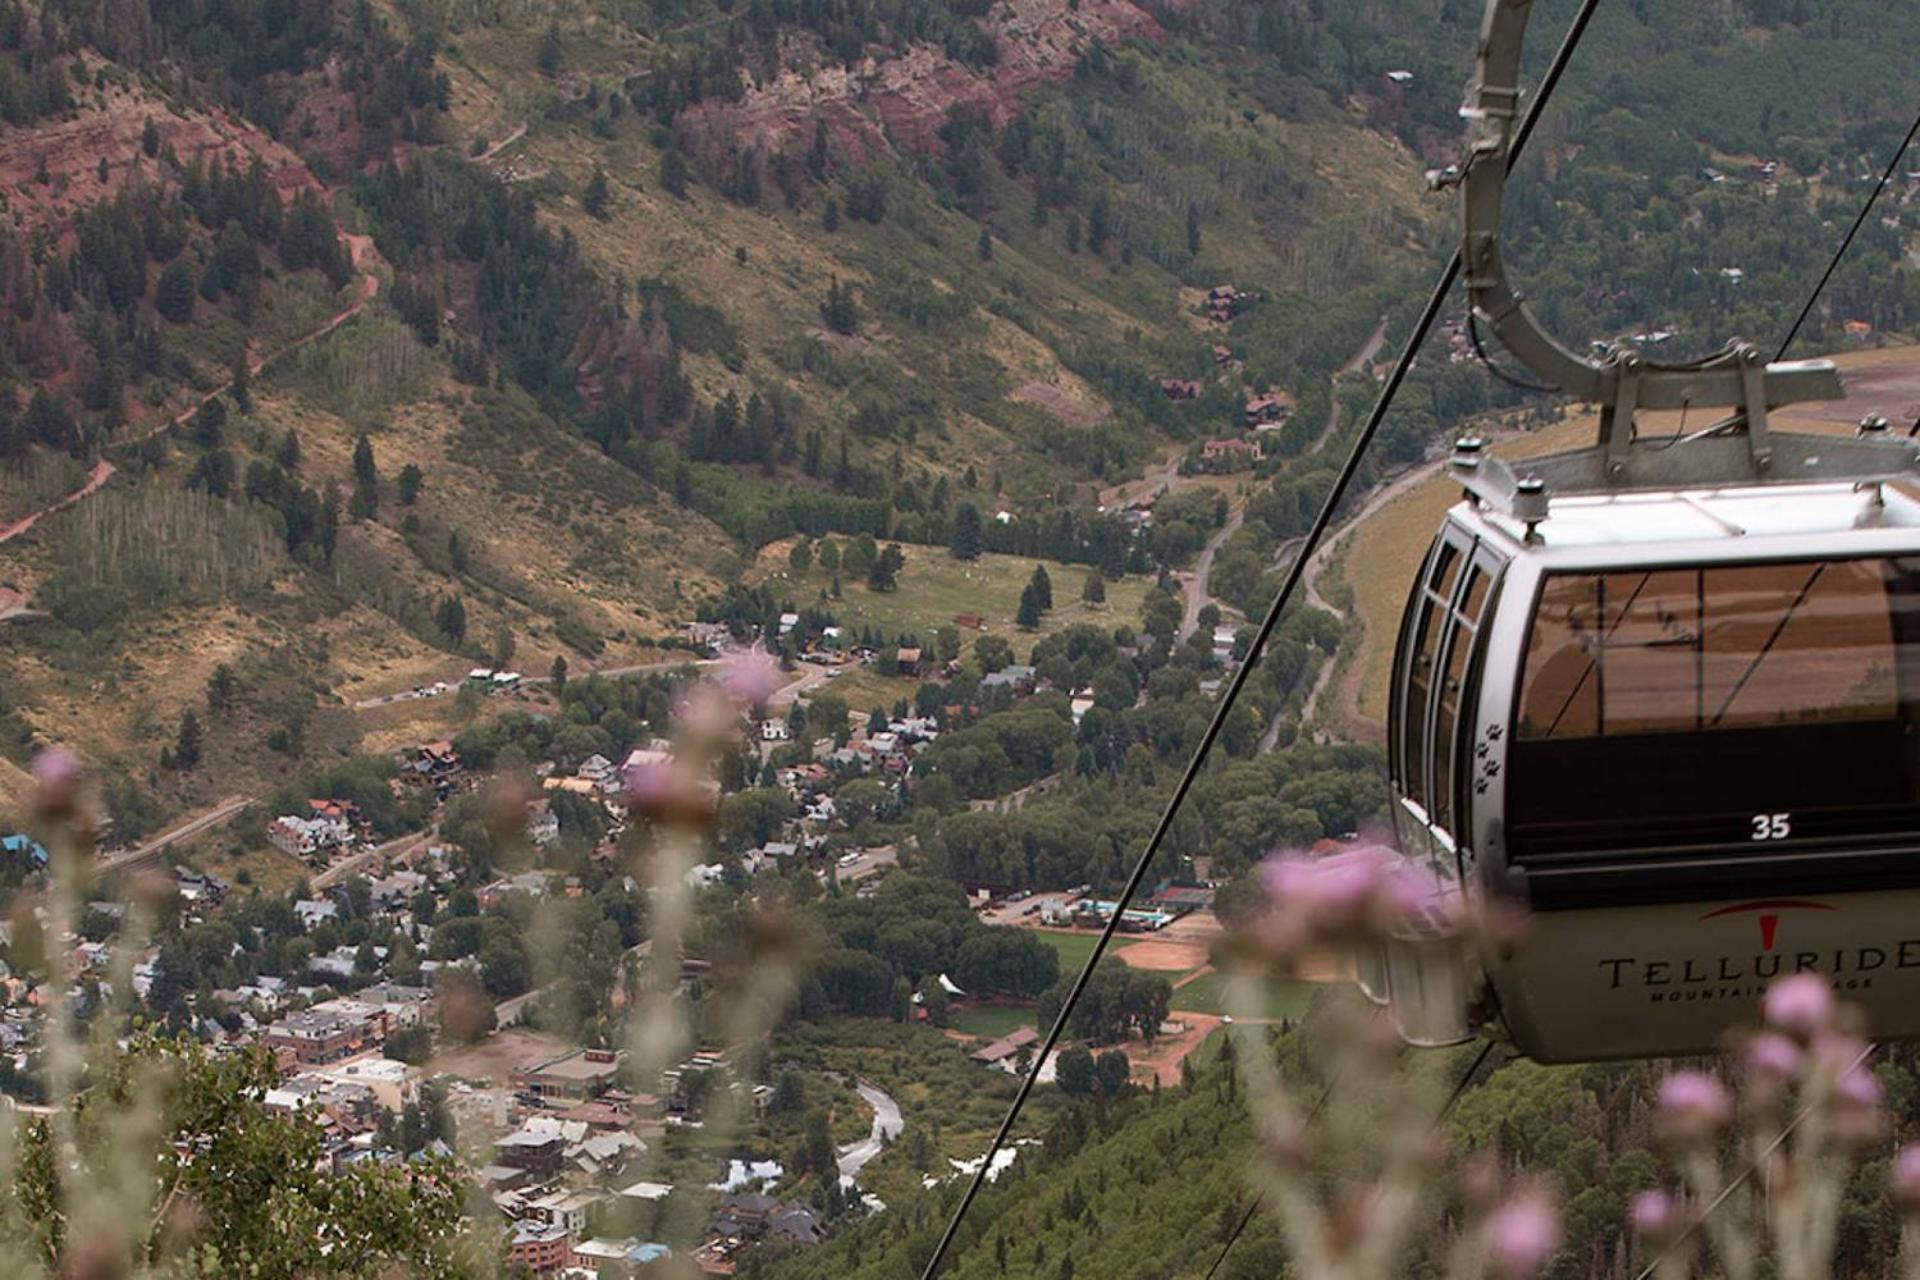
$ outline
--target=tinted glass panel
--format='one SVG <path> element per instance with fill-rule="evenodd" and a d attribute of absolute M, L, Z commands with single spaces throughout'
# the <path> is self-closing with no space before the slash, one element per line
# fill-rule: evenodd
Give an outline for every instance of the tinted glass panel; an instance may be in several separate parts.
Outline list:
<path fill-rule="evenodd" d="M 1457 623 L 1451 628 L 1452 634 L 1446 659 L 1446 672 L 1439 691 L 1432 740 L 1434 782 L 1432 794 L 1435 825 L 1450 827 L 1453 815 L 1453 757 L 1462 685 L 1474 633 L 1464 625 Z M 1484 583 L 1485 574 L 1476 573 Z"/>
<path fill-rule="evenodd" d="M 1692 731 L 1802 722 L 1887 718 L 1897 714 L 1896 654 L 1889 591 L 1896 569 L 1877 560 L 1548 576 L 1530 638 L 1518 728 L 1521 739 Z"/>
<path fill-rule="evenodd" d="M 1552 575 L 1545 580 L 1528 642 L 1508 769 L 1507 806 L 1513 853 L 1521 857 L 1599 850 L 1648 850 L 1862 841 L 1920 828 L 1920 560 L 1865 558 L 1850 560 Z"/>
<path fill-rule="evenodd" d="M 1428 569 L 1414 600 L 1418 615 L 1412 635 L 1413 645 L 1409 658 L 1405 696 L 1399 710 L 1405 754 L 1403 781 L 1409 798 L 1427 808 L 1428 737 L 1426 729 L 1434 667 L 1447 599 L 1461 563 L 1458 545 L 1443 541 L 1435 546 Z"/>

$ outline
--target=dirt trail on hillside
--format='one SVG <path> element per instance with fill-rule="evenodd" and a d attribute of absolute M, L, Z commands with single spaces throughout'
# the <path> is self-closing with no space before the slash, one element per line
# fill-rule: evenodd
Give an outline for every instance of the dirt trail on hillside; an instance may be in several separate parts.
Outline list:
<path fill-rule="evenodd" d="M 379 259 L 370 235 L 342 233 L 340 238 L 348 245 L 351 264 L 361 273 L 353 302 L 310 331 L 271 352 L 255 357 L 249 354 L 248 367 L 251 377 L 291 352 L 329 334 L 357 314 L 378 295 L 379 279 L 369 265 Z M 36 512 L 0 528 L 0 543 L 4 543 L 32 529 L 40 520 L 78 502 L 98 491 L 117 470 L 103 457 L 96 462 L 84 486 Z M 145 440 L 186 422 L 205 404 L 230 390 L 232 380 L 227 378 L 179 412 L 136 438 Z"/>
<path fill-rule="evenodd" d="M 28 531 L 42 518 L 57 512 L 83 499 L 99 489 L 114 474 L 115 468 L 103 458 L 96 462 L 83 485 L 50 505 L 27 515 L 6 526 L 0 526 L 0 544 Z"/>

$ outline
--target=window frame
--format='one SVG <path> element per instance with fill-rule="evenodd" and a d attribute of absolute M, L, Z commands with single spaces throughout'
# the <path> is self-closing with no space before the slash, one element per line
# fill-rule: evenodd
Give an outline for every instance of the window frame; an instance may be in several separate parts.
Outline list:
<path fill-rule="evenodd" d="M 1456 849 L 1469 819 L 1470 730 L 1475 718 L 1485 659 L 1485 636 L 1497 611 L 1502 579 L 1511 558 L 1486 539 L 1449 520 L 1435 538 L 1422 561 L 1403 616 L 1389 715 L 1399 745 L 1391 761 L 1397 800 L 1440 841 Z M 1423 652 L 1428 659 L 1426 687 L 1416 692 L 1415 677 Z M 1449 694 L 1453 702 L 1448 723 L 1442 727 L 1439 718 Z M 1469 616 L 1466 602 L 1477 592 L 1477 608 Z M 1461 655 L 1457 675 L 1453 673 L 1455 654 Z M 1430 649 L 1424 643 L 1431 628 Z"/>

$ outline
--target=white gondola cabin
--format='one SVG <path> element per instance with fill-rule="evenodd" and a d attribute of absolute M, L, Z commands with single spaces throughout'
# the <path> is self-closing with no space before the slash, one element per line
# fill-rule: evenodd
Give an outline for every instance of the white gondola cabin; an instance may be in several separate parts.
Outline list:
<path fill-rule="evenodd" d="M 1391 713 L 1395 823 L 1403 852 L 1444 877 L 1527 909 L 1533 923 L 1515 950 L 1487 964 L 1476 1012 L 1531 1056 L 1552 1061 L 1710 1051 L 1730 1028 L 1752 1023 L 1766 981 L 1801 969 L 1822 972 L 1869 1010 L 1876 1035 L 1920 1035 L 1920 503 L 1881 485 L 1827 485 L 1567 496 L 1538 527 L 1472 500 L 1451 510 L 1415 581 L 1397 648 Z"/>

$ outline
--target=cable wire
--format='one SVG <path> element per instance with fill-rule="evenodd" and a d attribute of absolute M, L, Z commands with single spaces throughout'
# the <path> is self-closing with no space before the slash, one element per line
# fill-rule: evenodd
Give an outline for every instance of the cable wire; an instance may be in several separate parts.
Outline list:
<path fill-rule="evenodd" d="M 1838 247 L 1822 275 L 1781 342 L 1775 356 L 1776 361 L 1783 360 L 1818 300 L 1846 254 L 1873 207 L 1897 170 L 1903 157 L 1920 131 L 1920 114 L 1917 114 L 1904 138 L 1889 160 L 1887 166 Z"/>
<path fill-rule="evenodd" d="M 1469 1087 L 1480 1069 L 1491 1056 L 1496 1046 L 1495 1041 L 1487 1040 L 1474 1060 L 1456 1084 L 1433 1121 L 1434 1129 L 1442 1124 Z M 1213 1280 L 1229 1253 L 1254 1216 L 1263 1198 L 1257 1192 L 1250 1200 L 1244 1212 L 1205 1276 L 1205 1280 Z M 1337 1083 L 1337 1079 L 1328 1083 L 1307 1119 L 1310 1123 L 1324 1107 Z"/>
<path fill-rule="evenodd" d="M 1782 341 L 1774 359 L 1783 360 L 1817 302 L 1920 130 L 1920 114 L 1915 119 Z M 1706 1220 L 1762 1167 L 1805 1119 L 1811 1109 L 1803 1109 L 1706 1207 L 1634 1280 L 1650 1280 L 1664 1261 L 1703 1226 Z M 1497 379 L 1524 390 L 1551 391 L 1556 389 L 1515 377 L 1498 368 L 1483 347 L 1475 316 L 1469 311 L 1466 324 L 1472 348 L 1480 363 Z M 1206 1274 L 1206 1280 L 1213 1280 L 1241 1235 L 1250 1224 L 1261 1202 L 1257 1194 L 1249 1203 Z M 1453 1090 L 1436 1119 L 1436 1125 L 1450 1113 L 1496 1046 L 1489 1040 Z M 1326 1103 L 1334 1085 L 1331 1081 L 1308 1117 L 1316 1116 Z M 1577 31 L 1584 28 L 1591 5 L 1579 17 L 1568 38 L 1577 43 Z M 1857 1068 L 1874 1051 L 1871 1045 L 1854 1060 L 1849 1069 Z M 1531 113 L 1514 142 L 1514 155 L 1532 120 Z M 1663 447 L 1670 448 L 1684 432 L 1684 415 L 1681 430 Z M 1705 436 L 1727 424 L 1720 424 L 1699 434 Z M 1920 432 L 1919 419 L 1910 435 Z"/>
<path fill-rule="evenodd" d="M 1027 1101 L 1048 1058 L 1058 1044 L 1068 1020 L 1110 944 L 1185 799 L 1192 788 L 1239 695 L 1300 582 L 1306 567 L 1364 460 L 1368 448 L 1457 281 L 1463 263 L 1457 246 L 1441 273 L 1302 544 L 1239 667 L 1235 671 L 1206 730 L 1175 787 L 1166 806 L 1094 946 L 1074 982 L 976 1172 L 922 1272 L 922 1280 L 933 1280 Z M 1583 0 L 1513 136 L 1508 165 L 1518 158 L 1598 8 L 1599 0 Z"/>
<path fill-rule="evenodd" d="M 1466 314 L 1466 327 L 1472 350 L 1480 364 L 1496 379 L 1518 389 L 1533 392 L 1551 393 L 1560 392 L 1562 388 L 1534 381 L 1509 373 L 1497 365 L 1485 349 L 1479 330 L 1476 314 L 1470 306 Z"/>

